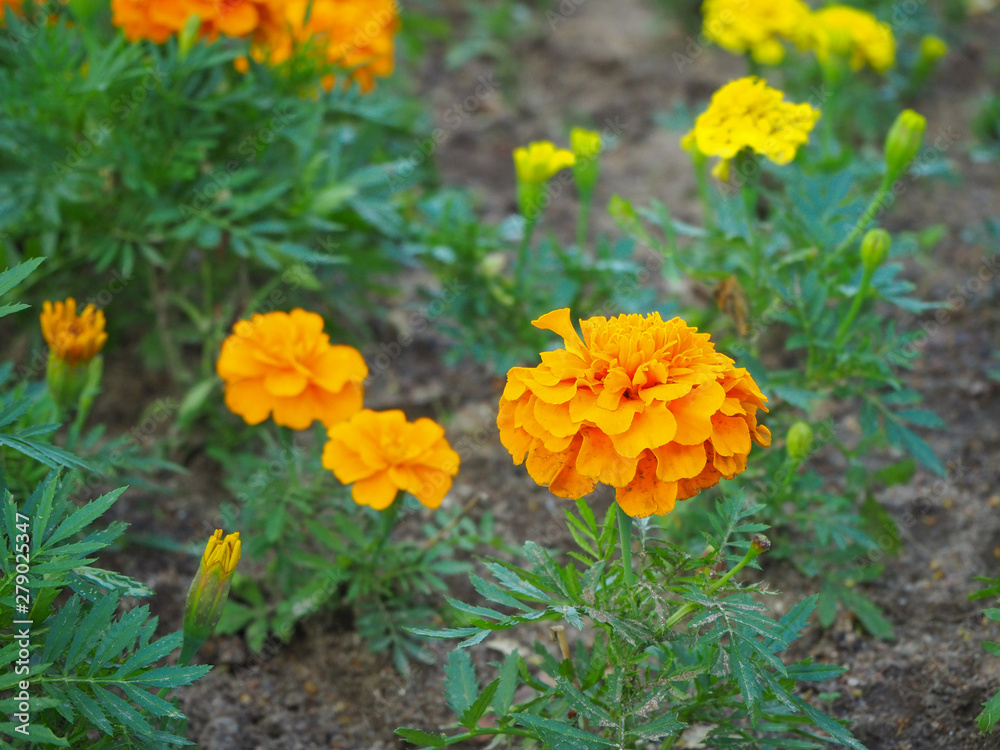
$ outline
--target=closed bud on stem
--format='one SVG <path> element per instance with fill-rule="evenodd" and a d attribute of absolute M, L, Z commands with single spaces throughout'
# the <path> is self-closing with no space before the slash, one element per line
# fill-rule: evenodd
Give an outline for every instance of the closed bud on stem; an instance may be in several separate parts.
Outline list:
<path fill-rule="evenodd" d="M 917 155 L 921 148 L 926 127 L 926 118 L 910 109 L 901 112 L 890 129 L 885 142 L 885 160 L 888 181 L 892 182 L 902 174 Z"/>
<path fill-rule="evenodd" d="M 762 534 L 755 534 L 752 540 L 750 550 L 758 555 L 769 550 L 771 546 L 770 540 Z"/>
<path fill-rule="evenodd" d="M 888 257 L 892 242 L 892 238 L 888 231 L 880 228 L 868 230 L 862 240 L 860 254 L 864 269 L 867 273 L 871 273 L 882 265 Z"/>
<path fill-rule="evenodd" d="M 932 35 L 926 35 L 921 39 L 920 46 L 920 52 L 917 67 L 920 68 L 933 66 L 940 58 L 947 54 L 948 50 L 947 44 L 939 37 Z"/>
<path fill-rule="evenodd" d="M 809 424 L 803 421 L 798 421 L 791 426 L 786 437 L 786 448 L 788 456 L 796 466 L 802 462 L 808 455 L 811 451 L 814 437 L 812 428 Z"/>
<path fill-rule="evenodd" d="M 570 136 L 571 146 L 575 159 L 573 170 L 574 179 L 581 194 L 588 195 L 594 190 L 599 174 L 599 158 L 602 148 L 602 142 L 600 133 L 579 128 L 573 128 Z"/>
<path fill-rule="evenodd" d="M 188 664 L 202 644 L 213 632 L 220 618 L 229 593 L 233 575 L 240 558 L 241 548 L 239 533 L 230 534 L 223 538 L 223 531 L 219 528 L 208 541 L 197 573 L 191 584 L 186 602 L 183 626 L 183 644 L 180 660 L 180 664 Z"/>

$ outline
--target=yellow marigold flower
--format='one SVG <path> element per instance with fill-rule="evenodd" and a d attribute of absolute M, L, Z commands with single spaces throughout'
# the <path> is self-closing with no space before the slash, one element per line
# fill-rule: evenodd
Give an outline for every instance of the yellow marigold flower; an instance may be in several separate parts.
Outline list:
<path fill-rule="evenodd" d="M 362 384 L 369 371 L 360 353 L 351 346 L 331 345 L 321 315 L 295 308 L 290 313 L 280 312 L 253 315 L 251 319 L 236 322 L 233 333 L 223 343 L 216 370 L 225 382 L 225 401 L 228 408 L 251 425 L 259 424 L 271 415 L 277 424 L 300 430 L 306 429 L 317 419 L 327 427 L 349 418 L 361 409 L 363 398 Z"/>
<path fill-rule="evenodd" d="M 807 23 L 811 9 L 801 0 L 705 0 L 702 7 L 703 17 L 703 30 L 706 37 L 725 49 L 736 54 L 750 53 L 755 61 L 762 64 L 773 65 L 780 63 L 784 57 L 785 51 L 781 42 L 782 38 L 794 41 L 800 41 L 803 28 Z"/>
<path fill-rule="evenodd" d="M 180 662 L 185 665 L 212 633 L 219 620 L 229 592 L 232 578 L 241 555 L 241 544 L 239 532 L 223 536 L 223 530 L 217 529 L 207 542 L 198 571 L 191 584 L 186 602 L 183 626 L 183 643 Z"/>
<path fill-rule="evenodd" d="M 807 42 L 815 51 L 819 60 L 823 63 L 832 53 L 847 56 L 852 70 L 858 70 L 867 64 L 876 71 L 884 72 L 895 64 L 895 40 L 890 26 L 877 20 L 871 13 L 847 6 L 833 4 L 812 14 L 809 30 L 811 41 Z"/>
<path fill-rule="evenodd" d="M 427 507 L 437 508 L 451 487 L 453 478 L 458 472 L 460 458 L 447 441 L 443 427 L 429 418 L 421 418 L 412 423 L 407 421 L 403 412 L 398 410 L 379 412 L 366 409 L 328 430 L 329 439 L 322 456 L 322 466 L 332 471 L 340 482 L 352 485 L 352 497 L 356 503 L 382 511 L 391 505 L 400 491 L 407 491 Z"/>
<path fill-rule="evenodd" d="M 519 147 L 514 150 L 513 155 L 518 180 L 523 183 L 532 184 L 540 184 L 545 182 L 562 169 L 573 166 L 576 162 L 576 157 L 572 151 L 556 148 L 554 144 L 548 141 L 530 143 L 528 147 Z"/>
<path fill-rule="evenodd" d="M 714 93 L 708 109 L 697 118 L 694 128 L 681 141 L 686 150 L 696 149 L 704 155 L 722 157 L 712 172 L 721 179 L 727 179 L 730 161 L 741 151 L 746 148 L 766 156 L 779 165 L 787 164 L 795 157 L 798 147 L 806 143 L 811 130 L 821 115 L 820 111 L 807 104 L 796 104 L 784 101 L 784 93 L 768 86 L 764 80 L 751 76 L 730 82 Z"/>
<path fill-rule="evenodd" d="M 926 35 L 921 38 L 920 47 L 920 58 L 930 64 L 935 62 L 948 53 L 948 44 L 942 39 L 934 35 Z"/>
<path fill-rule="evenodd" d="M 92 305 L 87 305 L 78 316 L 76 301 L 71 297 L 64 302 L 60 301 L 55 302 L 45 301 L 40 319 L 42 332 L 52 355 L 70 365 L 86 364 L 99 353 L 107 339 L 104 313 L 98 310 Z"/>
<path fill-rule="evenodd" d="M 617 488 L 616 500 L 628 515 L 636 517 L 669 513 L 677 502 L 744 470 L 752 442 L 769 446 L 771 433 L 755 417 L 767 400 L 745 369 L 733 367 L 733 360 L 715 350 L 708 334 L 699 333 L 679 318 L 663 322 L 658 313 L 581 320 L 582 338 L 573 327 L 568 309 L 559 309 L 532 322 L 537 328 L 553 331 L 564 339 L 566 348 L 542 353 L 539 367 L 510 369 L 497 420 L 501 439 L 518 465 L 524 462 L 531 477 L 559 497 L 576 498 L 590 493 L 599 481 Z"/>

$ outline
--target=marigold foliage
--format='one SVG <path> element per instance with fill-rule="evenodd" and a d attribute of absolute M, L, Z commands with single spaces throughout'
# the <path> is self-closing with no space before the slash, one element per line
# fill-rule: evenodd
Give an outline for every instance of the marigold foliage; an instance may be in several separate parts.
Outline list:
<path fill-rule="evenodd" d="M 70 365 L 76 365 L 88 362 L 100 352 L 107 339 L 104 313 L 89 304 L 78 314 L 76 300 L 71 297 L 66 300 L 54 302 L 45 301 L 40 319 L 43 336 L 48 345 L 52 355 Z"/>
<path fill-rule="evenodd" d="M 827 60 L 832 53 L 847 57 L 852 70 L 859 70 L 866 65 L 879 72 L 884 72 L 895 65 L 895 40 L 890 26 L 877 20 L 871 13 L 847 6 L 833 5 L 817 11 L 811 15 L 808 46 L 813 49 L 821 62 Z"/>
<path fill-rule="evenodd" d="M 361 409 L 363 400 L 363 382 L 369 371 L 360 353 L 354 347 L 330 344 L 328 335 L 323 333 L 324 321 L 318 314 L 294 308 L 290 313 L 280 312 L 253 315 L 251 319 L 237 322 L 232 335 L 225 340 L 217 364 L 217 373 L 225 382 L 225 401 L 228 408 L 251 425 L 259 424 L 271 415 L 277 424 L 299 430 L 306 429 L 318 419 L 327 427 L 349 418 Z"/>
<path fill-rule="evenodd" d="M 808 141 L 809 134 L 821 115 L 820 111 L 807 104 L 796 104 L 785 101 L 783 92 L 770 87 L 760 78 L 749 76 L 730 82 L 714 93 L 709 108 L 696 119 L 695 126 L 681 141 L 685 149 L 696 149 L 704 155 L 722 157 L 712 172 L 719 179 L 727 179 L 730 161 L 745 148 L 766 156 L 777 164 L 786 164 L 793 160 L 799 147 Z"/>
<path fill-rule="evenodd" d="M 589 494 L 599 481 L 617 488 L 616 500 L 625 512 L 635 517 L 670 513 L 676 501 L 689 498 L 701 490 L 744 471 L 752 442 L 766 447 L 770 442 L 769 429 L 757 423 L 757 409 L 764 409 L 767 400 L 745 369 L 733 367 L 733 360 L 716 351 L 710 337 L 677 318 L 663 322 L 658 313 L 581 320 L 582 339 L 573 328 L 568 308 L 548 313 L 532 323 L 538 328 L 555 332 L 564 339 L 565 348 L 541 354 L 540 366 L 511 368 L 501 401 L 497 423 L 502 441 L 517 465 L 524 462 L 533 479 L 560 497 L 575 498 Z"/>
<path fill-rule="evenodd" d="M 320 63 L 346 71 L 346 82 L 356 81 L 365 93 L 373 88 L 375 76 L 387 76 L 393 72 L 393 39 L 400 25 L 394 0 L 227 0 L 221 3 L 210 0 L 112 0 L 113 21 L 131 41 L 147 38 L 160 44 L 184 28 L 189 18 L 196 15 L 202 22 L 201 33 L 213 40 L 221 35 L 251 39 L 250 55 L 259 62 L 276 65 L 286 62 L 300 49 L 307 48 L 310 56 Z M 321 80 L 325 88 L 330 89 L 336 84 L 336 77 L 330 73 Z M 245 72 L 248 68 L 247 59 L 241 57 L 236 67 Z"/>
<path fill-rule="evenodd" d="M 403 412 L 398 410 L 379 412 L 366 409 L 355 415 L 350 420 L 331 427 L 328 432 L 329 440 L 324 449 L 322 465 L 332 471 L 340 482 L 352 485 L 352 497 L 356 503 L 382 510 L 390 506 L 400 491 L 408 492 L 429 508 L 437 508 L 451 487 L 453 478 L 459 470 L 460 458 L 447 441 L 443 427 L 429 418 L 421 418 L 412 423 L 407 421 Z"/>
<path fill-rule="evenodd" d="M 545 182 L 562 169 L 573 166 L 576 162 L 576 157 L 572 151 L 557 148 L 554 144 L 548 141 L 530 143 L 528 147 L 519 147 L 514 150 L 513 155 L 518 181 L 529 184 L 540 184 Z"/>
<path fill-rule="evenodd" d="M 761 64 L 774 65 L 780 63 L 784 57 L 785 50 L 781 40 L 784 39 L 801 43 L 810 12 L 809 7 L 800 0 L 706 0 L 702 6 L 703 18 L 703 29 L 706 37 L 725 49 L 736 54 L 750 53 L 753 59 Z"/>

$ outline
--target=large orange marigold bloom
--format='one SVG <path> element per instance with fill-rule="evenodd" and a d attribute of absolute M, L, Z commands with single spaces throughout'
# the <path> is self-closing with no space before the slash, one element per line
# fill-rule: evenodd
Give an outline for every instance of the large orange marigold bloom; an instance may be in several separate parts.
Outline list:
<path fill-rule="evenodd" d="M 745 369 L 733 367 L 735 361 L 716 351 L 710 337 L 677 318 L 664 322 L 656 312 L 647 316 L 623 315 L 610 319 L 596 317 L 581 321 L 582 339 L 572 325 L 569 308 L 548 313 L 532 323 L 538 328 L 555 332 L 564 339 L 565 348 L 540 354 L 542 363 L 535 368 L 512 367 L 501 401 L 497 423 L 502 441 L 518 464 L 525 462 L 531 478 L 560 497 L 575 498 L 587 495 L 599 481 L 617 488 L 616 501 L 633 518 L 671 512 L 676 501 L 689 498 L 701 490 L 744 471 L 752 442 L 768 446 L 771 433 L 755 417 L 767 400 Z"/>
<path fill-rule="evenodd" d="M 318 420 L 328 427 L 349 418 L 361 409 L 363 400 L 363 382 L 369 371 L 360 353 L 354 347 L 330 344 L 321 315 L 295 308 L 290 313 L 280 312 L 253 315 L 251 320 L 238 321 L 234 327 L 234 333 L 225 340 L 217 364 L 217 373 L 225 382 L 225 400 L 227 407 L 251 425 L 262 423 L 270 414 L 277 424 L 300 430 L 305 429 Z"/>
<path fill-rule="evenodd" d="M 390 506 L 400 490 L 409 492 L 427 507 L 437 508 L 451 487 L 453 478 L 458 472 L 460 458 L 447 441 L 443 427 L 427 417 L 412 423 L 408 422 L 403 412 L 398 410 L 379 412 L 366 409 L 328 430 L 329 440 L 324 449 L 321 462 L 344 484 L 353 484 L 352 496 L 356 503 L 381 510 Z"/>
<path fill-rule="evenodd" d="M 71 297 L 66 300 L 53 303 L 49 301 L 44 302 L 40 322 L 43 336 L 46 341 L 53 356 L 73 366 L 86 363 L 99 353 L 107 339 L 104 312 L 95 309 L 94 305 L 88 305 L 77 315 L 77 302 Z"/>

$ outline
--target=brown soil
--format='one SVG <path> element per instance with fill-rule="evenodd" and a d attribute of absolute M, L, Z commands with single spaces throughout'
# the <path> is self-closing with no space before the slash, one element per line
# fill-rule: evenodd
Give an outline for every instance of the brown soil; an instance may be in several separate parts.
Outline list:
<path fill-rule="evenodd" d="M 920 472 L 912 484 L 879 497 L 904 531 L 905 549 L 868 593 L 887 612 L 899 636 L 893 643 L 874 640 L 844 614 L 828 631 L 812 625 L 797 651 L 850 668 L 846 675 L 823 689 L 839 693 L 831 712 L 854 721 L 853 732 L 873 750 L 965 750 L 1000 747 L 1000 740 L 981 737 L 973 719 L 1000 683 L 1000 661 L 987 656 L 979 644 L 1000 634 L 967 599 L 977 575 L 995 575 L 1000 564 L 1000 387 L 986 376 L 992 353 L 1000 349 L 997 270 L 982 284 L 974 283 L 982 263 L 997 250 L 965 239 L 962 231 L 1000 213 L 996 164 L 973 165 L 966 156 L 970 117 L 989 80 L 982 71 L 1000 29 L 997 16 L 979 24 L 945 61 L 933 91 L 915 106 L 929 115 L 928 133 L 952 127 L 962 138 L 947 154 L 965 177 L 961 186 L 939 182 L 907 192 L 888 220 L 896 228 L 920 228 L 939 221 L 948 226 L 948 236 L 913 274 L 924 297 L 962 296 L 967 302 L 931 335 L 910 381 L 949 425 L 927 437 L 951 469 L 945 480 Z M 538 33 L 515 44 L 516 81 L 497 76 L 498 93 L 486 96 L 448 137 L 435 154 L 446 182 L 478 191 L 489 220 L 501 219 L 513 209 L 512 148 L 533 138 L 563 140 L 567 122 L 620 129 L 620 143 L 604 160 L 598 205 L 617 192 L 641 206 L 653 198 L 664 201 L 680 219 L 697 220 L 690 166 L 675 134 L 654 123 L 654 115 L 682 102 L 696 103 L 743 68 L 740 60 L 707 48 L 688 69 L 679 70 L 672 55 L 687 48 L 688 38 L 653 4 L 639 0 L 616 0 L 612 3 L 581 2 L 553 29 L 542 10 L 534 9 Z M 189 738 L 207 750 L 342 748 L 356 750 L 402 747 L 392 731 L 401 725 L 436 730 L 451 720 L 442 698 L 440 667 L 417 667 L 407 680 L 395 673 L 384 655 L 371 655 L 353 632 L 345 632 L 330 618 L 315 616 L 298 629 L 290 645 L 267 649 L 261 658 L 251 657 L 240 637 L 213 639 L 199 657 L 217 665 L 210 675 L 182 693 L 181 706 L 190 718 Z M 441 347 L 429 340 L 405 350 L 388 377 L 378 379 L 370 398 L 379 405 L 402 405 L 412 412 L 450 412 L 449 437 L 465 445 L 462 470 L 449 502 L 460 503 L 481 492 L 500 529 L 514 544 L 529 539 L 557 548 L 567 542 L 559 502 L 512 465 L 494 430 L 497 383 L 475 368 L 446 372 L 437 365 Z M 195 449 L 185 476 L 167 478 L 168 496 L 129 492 L 114 511 L 139 533 L 155 532 L 183 540 L 215 526 L 222 489 L 217 469 Z M 132 547 L 116 552 L 107 564 L 144 581 L 157 592 L 153 605 L 164 631 L 178 627 L 187 584 L 196 567 L 195 559 Z M 445 128 L 445 112 L 474 92 L 479 78 L 493 73 L 491 62 L 477 59 L 457 71 L 446 71 L 438 53 L 424 64 L 421 89 Z M 143 399 L 135 395 L 104 404 L 95 418 L 126 427 L 140 422 Z M 794 602 L 812 593 L 811 583 L 777 564 L 765 572 L 770 585 Z M 129 363 L 109 355 L 107 393 L 136 382 Z M 555 201 L 551 227 L 572 227 L 573 200 Z M 163 396 L 158 382 L 145 387 L 148 402 Z M 512 634 L 527 643 L 529 634 Z"/>

